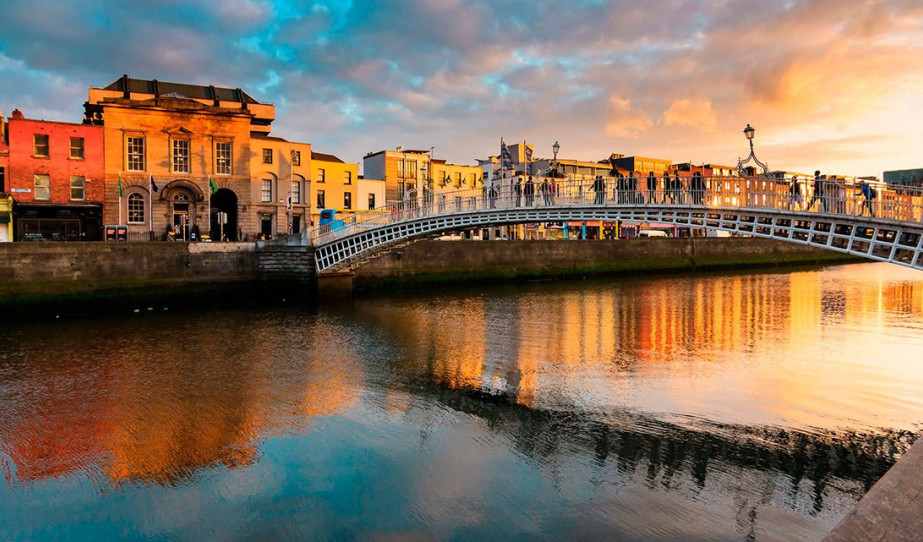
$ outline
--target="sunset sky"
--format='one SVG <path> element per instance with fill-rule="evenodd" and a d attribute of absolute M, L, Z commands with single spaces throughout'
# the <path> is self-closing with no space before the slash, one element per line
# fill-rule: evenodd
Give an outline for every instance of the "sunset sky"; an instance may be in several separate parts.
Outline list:
<path fill-rule="evenodd" d="M 0 111 L 21 108 L 27 117 L 79 122 L 89 86 L 103 87 L 121 76 L 242 88 L 259 100 L 277 105 L 273 135 L 314 144 L 315 149 L 359 164 L 366 153 L 397 147 L 435 149 L 435 157 L 464 165 L 498 152 L 499 140 L 534 143 L 537 157 L 550 156 L 553 142 L 560 141 L 562 158 L 598 160 L 613 152 L 703 163 L 733 164 L 749 152 L 742 130 L 748 122 L 756 128 L 756 153 L 775 170 L 881 176 L 883 170 L 923 167 L 923 0 L 761 0 L 537 1 L 495 0 L 365 1 L 145 0 L 129 1 L 3 0 L 0 6 Z"/>

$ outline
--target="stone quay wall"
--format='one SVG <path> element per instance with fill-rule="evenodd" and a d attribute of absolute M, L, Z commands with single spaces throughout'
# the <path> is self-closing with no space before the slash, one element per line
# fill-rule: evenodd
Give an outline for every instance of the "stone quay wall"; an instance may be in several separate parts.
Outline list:
<path fill-rule="evenodd" d="M 471 283 L 487 280 L 560 278 L 609 275 L 634 275 L 651 272 L 689 271 L 819 264 L 861 261 L 855 257 L 835 252 L 782 241 L 753 238 L 707 238 L 641 238 L 624 241 L 548 240 L 530 241 L 424 241 L 412 244 L 372 260 L 355 270 L 351 279 L 353 291 L 368 291 L 395 289 L 415 289 L 429 286 Z M 343 291 L 343 278 L 334 278 Z M 326 279 L 321 276 L 321 294 Z"/>
<path fill-rule="evenodd" d="M 421 241 L 373 259 L 353 272 L 315 275 L 312 248 L 256 243 L 0 243 L 0 307 L 22 314 L 48 315 L 65 313 L 98 312 L 170 304 L 196 307 L 227 306 L 247 302 L 264 302 L 277 292 L 285 298 L 337 297 L 354 293 L 471 284 L 486 280 L 497 282 L 525 279 L 560 278 L 808 264 L 819 264 L 858 260 L 842 254 L 779 241 L 745 238 L 648 238 L 620 241 Z"/>
<path fill-rule="evenodd" d="M 242 284 L 251 284 L 259 279 L 258 253 L 253 243 L 43 243 L 0 243 L 0 306 L 26 314 L 45 315 L 78 312 L 94 312 L 127 308 L 144 304 L 187 302 L 194 305 L 211 297 L 218 299 L 230 292 L 239 291 Z"/>

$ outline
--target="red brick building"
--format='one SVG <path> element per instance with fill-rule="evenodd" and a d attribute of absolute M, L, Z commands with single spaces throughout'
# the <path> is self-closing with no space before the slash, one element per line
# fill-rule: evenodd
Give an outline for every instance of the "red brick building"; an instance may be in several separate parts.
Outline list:
<path fill-rule="evenodd" d="M 104 165 L 103 128 L 98 126 L 28 119 L 18 110 L 14 110 L 7 124 L 7 138 L 9 154 L 5 188 L 14 201 L 13 208 L 14 240 L 43 239 L 53 240 L 100 240 L 102 236 L 102 216 L 105 172 Z"/>
<path fill-rule="evenodd" d="M 6 124 L 3 117 L 2 112 L 0 112 L 0 242 L 7 242 L 11 241 L 13 237 L 12 230 L 12 216 L 11 211 L 12 205 L 12 201 L 9 197 L 8 189 L 7 174 L 9 170 L 9 148 L 6 135 Z"/>

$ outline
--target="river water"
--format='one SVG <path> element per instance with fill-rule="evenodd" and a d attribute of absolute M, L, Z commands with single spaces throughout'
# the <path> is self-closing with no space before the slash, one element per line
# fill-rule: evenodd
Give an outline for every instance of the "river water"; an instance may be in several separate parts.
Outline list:
<path fill-rule="evenodd" d="M 102 318 L 72 318 L 5 326 L 0 334 L 0 540 L 486 540 L 820 540 L 911 444 L 923 421 L 923 274 L 887 264 L 860 264 L 806 271 L 540 283 L 356 300 L 334 304 L 186 313 L 161 307 Z"/>

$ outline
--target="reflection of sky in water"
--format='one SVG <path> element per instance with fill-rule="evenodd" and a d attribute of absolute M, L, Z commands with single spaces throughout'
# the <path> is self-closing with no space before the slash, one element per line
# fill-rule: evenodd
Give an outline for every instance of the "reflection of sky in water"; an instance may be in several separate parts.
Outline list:
<path fill-rule="evenodd" d="M 17 327 L 6 332 L 0 377 L 0 517 L 12 539 L 283 539 L 396 537 L 414 539 L 550 538 L 707 539 L 819 539 L 888 466 L 891 453 L 905 448 L 917 427 L 923 372 L 911 354 L 923 344 L 923 291 L 917 275 L 876 264 L 794 273 L 557 284 L 494 289 L 483 292 L 363 300 L 319 309 L 145 316 L 121 321 L 121 333 L 111 335 L 112 321 L 69 322 Z"/>

